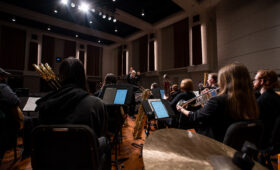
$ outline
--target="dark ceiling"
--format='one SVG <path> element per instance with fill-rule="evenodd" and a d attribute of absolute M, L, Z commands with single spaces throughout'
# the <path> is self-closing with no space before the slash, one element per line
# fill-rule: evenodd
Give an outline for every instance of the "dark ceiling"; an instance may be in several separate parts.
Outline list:
<path fill-rule="evenodd" d="M 86 1 L 91 5 L 90 9 L 95 8 L 95 12 L 90 11 L 86 14 L 79 11 L 77 5 L 84 1 L 78 0 L 68 0 L 68 5 L 62 5 L 60 0 L 0 0 L 0 1 L 23 8 L 48 15 L 48 16 L 60 19 L 96 30 L 123 38 L 125 38 L 141 30 L 135 27 L 134 27 L 132 23 L 124 23 L 117 20 L 117 22 L 113 22 L 114 16 L 118 15 L 115 11 L 119 9 L 128 13 L 150 24 L 153 24 L 169 16 L 182 10 L 182 9 L 170 0 L 115 0 L 115 2 L 112 0 L 90 0 Z M 109 45 L 115 43 L 110 40 L 106 40 L 101 37 L 97 37 L 80 33 L 73 31 L 57 27 L 57 26 L 44 23 L 44 21 L 40 22 L 31 19 L 27 19 L 23 16 L 17 16 L 2 12 L 0 19 L 11 21 L 11 18 L 16 17 L 16 23 L 34 28 L 47 30 L 47 27 L 51 27 L 51 31 L 59 34 L 63 34 L 69 36 L 74 36 L 78 34 L 79 38 L 95 42 L 101 40 L 100 44 Z M 72 2 L 76 4 L 74 8 L 70 6 Z M 103 19 L 102 16 L 105 12 L 107 18 Z M 108 18 L 109 14 L 112 18 L 109 22 Z M 99 17 L 99 11 L 104 13 Z M 144 17 L 140 14 L 144 12 Z M 53 12 L 57 9 L 57 13 Z"/>

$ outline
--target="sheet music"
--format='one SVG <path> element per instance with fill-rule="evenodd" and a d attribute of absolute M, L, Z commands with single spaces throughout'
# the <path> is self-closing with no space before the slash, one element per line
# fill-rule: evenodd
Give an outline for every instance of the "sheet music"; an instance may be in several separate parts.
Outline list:
<path fill-rule="evenodd" d="M 24 105 L 23 111 L 35 111 L 36 105 L 37 107 L 36 102 L 37 100 L 41 98 L 37 97 L 29 97 L 27 101 L 25 107 Z"/>

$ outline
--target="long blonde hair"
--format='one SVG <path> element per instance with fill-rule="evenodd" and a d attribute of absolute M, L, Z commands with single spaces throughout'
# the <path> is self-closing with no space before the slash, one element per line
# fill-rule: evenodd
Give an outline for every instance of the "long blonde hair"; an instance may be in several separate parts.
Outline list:
<path fill-rule="evenodd" d="M 240 119 L 257 119 L 259 114 L 255 97 L 253 92 L 253 88 L 250 76 L 247 67 L 242 64 L 238 63 L 234 63 L 225 66 L 219 70 L 218 77 L 218 82 L 220 89 L 219 95 L 224 95 L 224 94 L 228 96 L 228 103 L 230 114 L 231 114 L 233 118 Z"/>

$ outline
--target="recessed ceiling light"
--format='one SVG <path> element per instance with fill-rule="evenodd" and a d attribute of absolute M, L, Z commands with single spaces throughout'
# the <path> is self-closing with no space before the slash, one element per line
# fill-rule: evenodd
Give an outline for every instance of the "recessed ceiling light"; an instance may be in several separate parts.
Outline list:
<path fill-rule="evenodd" d="M 93 12 L 93 14 L 96 10 L 94 8 L 90 10 Z"/>
<path fill-rule="evenodd" d="M 114 18 L 113 21 L 114 23 L 118 21 Z"/>
<path fill-rule="evenodd" d="M 90 21 L 88 22 L 91 24 L 94 22 Z"/>
<path fill-rule="evenodd" d="M 52 29 L 49 27 L 46 29 L 49 31 Z"/>
<path fill-rule="evenodd" d="M 145 16 L 144 10 L 142 10 L 141 15 L 141 16 Z"/>
<path fill-rule="evenodd" d="M 112 0 L 114 2 L 117 0 Z"/>
<path fill-rule="evenodd" d="M 112 18 L 110 15 L 108 18 L 109 22 Z"/>
<path fill-rule="evenodd" d="M 100 39 L 99 41 L 98 39 L 98 43 L 101 43 Z"/>
<path fill-rule="evenodd" d="M 74 36 L 77 38 L 80 36 L 77 34 Z"/>
<path fill-rule="evenodd" d="M 118 32 L 118 29 L 113 30 L 116 32 Z"/>
<path fill-rule="evenodd" d="M 87 13 L 89 9 L 89 5 L 86 3 L 81 3 L 78 7 L 78 9 L 86 13 Z"/>
<path fill-rule="evenodd" d="M 12 18 L 12 21 L 15 22 L 17 20 L 14 18 Z"/>
<path fill-rule="evenodd" d="M 63 5 L 67 5 L 68 4 L 68 0 L 61 0 L 61 2 Z"/>
<path fill-rule="evenodd" d="M 102 14 L 102 12 L 99 12 L 100 17 Z"/>
<path fill-rule="evenodd" d="M 58 10 L 54 10 L 54 13 L 58 13 Z"/>
<path fill-rule="evenodd" d="M 105 13 L 102 17 L 104 20 L 106 17 Z"/>
<path fill-rule="evenodd" d="M 75 8 L 76 5 L 74 5 L 76 4 L 72 2 L 71 5 L 72 8 Z"/>

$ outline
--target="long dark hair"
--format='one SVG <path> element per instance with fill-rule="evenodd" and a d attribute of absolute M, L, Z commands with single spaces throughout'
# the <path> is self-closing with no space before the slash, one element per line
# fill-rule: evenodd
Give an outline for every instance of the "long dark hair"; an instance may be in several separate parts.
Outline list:
<path fill-rule="evenodd" d="M 62 85 L 73 84 L 80 88 L 84 89 L 84 90 L 88 91 L 88 89 L 85 72 L 83 64 L 80 60 L 73 57 L 67 57 L 61 64 L 59 70 L 59 77 L 62 83 Z"/>
<path fill-rule="evenodd" d="M 253 89 L 251 79 L 249 73 L 247 69 L 243 64 L 238 63 L 234 63 L 225 66 L 219 70 L 218 77 L 218 82 L 220 89 L 219 95 L 223 95 L 224 94 L 228 96 L 228 101 L 230 114 L 235 118 L 238 119 L 257 119 L 259 114 L 255 97 L 253 91 Z"/>

